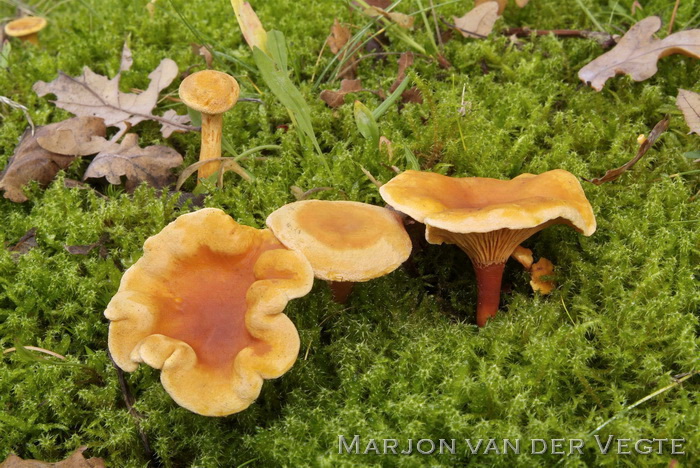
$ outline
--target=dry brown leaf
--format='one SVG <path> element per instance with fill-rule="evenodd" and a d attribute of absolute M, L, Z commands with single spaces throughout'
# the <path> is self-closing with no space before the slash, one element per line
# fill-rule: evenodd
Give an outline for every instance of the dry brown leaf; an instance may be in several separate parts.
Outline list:
<path fill-rule="evenodd" d="M 682 111 L 687 124 L 690 129 L 690 133 L 700 134 L 700 94 L 679 88 L 679 92 L 676 103 L 677 107 Z"/>
<path fill-rule="evenodd" d="M 104 459 L 92 457 L 94 458 L 85 459 L 83 453 L 88 447 L 82 446 L 75 451 L 65 460 L 54 463 L 45 462 L 37 460 L 25 460 L 11 453 L 0 465 L 0 468 L 105 468 Z"/>
<path fill-rule="evenodd" d="M 379 8 L 384 9 L 388 8 L 392 3 L 392 1 L 390 0 L 365 0 L 365 3 L 370 6 Z"/>
<path fill-rule="evenodd" d="M 163 146 L 150 146 L 142 149 L 138 144 L 138 135 L 131 133 L 126 135 L 120 143 L 115 143 L 101 138 L 104 147 L 95 157 L 86 170 L 83 179 L 105 177 L 110 184 L 117 185 L 121 184 L 121 177 L 125 176 L 127 180 L 126 185 L 127 190 L 132 190 L 139 184 L 143 182 L 160 189 L 170 183 L 171 179 L 170 169 L 179 166 L 183 161 L 182 156 L 172 148 Z"/>
<path fill-rule="evenodd" d="M 345 79 L 341 81 L 341 86 L 339 90 L 324 90 L 320 93 L 320 97 L 326 104 L 332 108 L 338 108 L 344 104 L 344 96 L 349 93 L 362 91 L 361 80 L 351 80 Z"/>
<path fill-rule="evenodd" d="M 347 43 L 351 37 L 351 33 L 349 29 L 341 24 L 336 17 L 333 23 L 329 37 L 327 38 L 327 42 L 330 49 L 333 54 L 337 54 Z"/>
<path fill-rule="evenodd" d="M 516 5 L 521 8 L 525 7 L 529 2 L 529 0 L 515 0 Z"/>
<path fill-rule="evenodd" d="M 90 253 L 95 248 L 99 247 L 99 254 L 102 259 L 107 258 L 107 249 L 105 244 L 109 239 L 109 235 L 105 233 L 101 235 L 97 242 L 91 244 L 83 245 L 64 245 L 64 248 L 70 253 L 74 255 L 86 255 Z"/>
<path fill-rule="evenodd" d="M 627 74 L 635 81 L 643 81 L 654 75 L 657 71 L 657 61 L 661 58 L 674 54 L 681 54 L 700 59 L 700 29 L 682 31 L 672 34 L 661 40 L 654 38 L 653 34 L 659 30 L 662 23 L 659 17 L 653 16 L 644 19 L 632 26 L 613 49 L 597 58 L 585 66 L 579 71 L 578 75 L 581 80 L 598 91 L 602 89 L 607 80 L 619 74 Z"/>
<path fill-rule="evenodd" d="M 498 15 L 501 15 L 507 6 L 508 0 L 476 0 L 475 3 L 475 7 L 484 4 L 484 3 L 493 2 L 498 4 Z M 520 5 L 520 3 L 517 4 L 520 6 L 525 6 L 525 5 Z M 525 0 L 525 4 L 527 3 L 527 0 Z"/>
<path fill-rule="evenodd" d="M 400 55 L 398 62 L 398 68 L 397 77 L 389 91 L 392 92 L 396 90 L 406 77 L 406 71 L 414 62 L 414 54 L 411 52 L 405 52 Z M 405 90 L 402 94 L 402 103 L 422 103 L 423 101 L 422 95 L 420 91 L 417 87 L 413 87 Z"/>
<path fill-rule="evenodd" d="M 556 288 L 556 283 L 552 280 L 545 280 L 544 277 L 548 277 L 554 274 L 554 264 L 543 256 L 539 261 L 533 264 L 530 271 L 531 273 L 531 279 L 530 284 L 533 290 L 547 296 L 549 294 Z"/>
<path fill-rule="evenodd" d="M 5 191 L 4 196 L 14 202 L 20 203 L 28 200 L 21 188 L 31 181 L 36 181 L 43 185 L 50 183 L 59 171 L 66 168 L 77 156 L 87 154 L 85 150 L 92 145 L 91 139 L 96 136 L 101 137 L 105 136 L 106 128 L 102 119 L 94 117 L 76 117 L 58 123 L 37 127 L 33 137 L 29 128 L 25 131 L 13 155 L 10 159 L 3 173 L 0 173 L 0 189 Z M 44 145 L 51 149 L 45 149 Z"/>
<path fill-rule="evenodd" d="M 395 12 L 387 12 L 382 8 L 374 6 L 371 6 L 363 11 L 364 14 L 370 17 L 374 17 L 381 16 L 395 23 L 400 27 L 407 29 L 411 29 L 413 26 L 415 21 L 415 17 L 401 13 Z"/>
<path fill-rule="evenodd" d="M 488 1 L 477 6 L 460 18 L 453 17 L 455 25 L 463 36 L 469 38 L 483 38 L 488 36 L 492 31 L 496 21 L 499 16 L 499 4 L 493 1 Z"/>
<path fill-rule="evenodd" d="M 670 116 L 667 115 L 664 119 L 657 123 L 650 133 L 647 139 L 641 144 L 636 156 L 621 167 L 607 171 L 603 177 L 590 180 L 584 179 L 585 180 L 599 186 L 604 183 L 612 181 L 616 179 L 625 172 L 634 166 L 647 152 L 663 132 L 665 132 L 669 126 Z"/>
<path fill-rule="evenodd" d="M 15 245 L 8 248 L 8 250 L 11 254 L 13 261 L 17 262 L 20 256 L 26 254 L 32 249 L 38 246 L 36 239 L 37 228 L 33 227 L 24 234 Z"/>
<path fill-rule="evenodd" d="M 194 55 L 203 57 L 206 65 L 207 69 L 211 69 L 213 61 L 213 56 L 211 52 L 207 47 L 194 43 L 190 43 L 191 48 Z"/>
<path fill-rule="evenodd" d="M 183 132 L 197 129 L 186 124 L 190 121 L 188 115 L 177 115 L 173 110 L 163 116 L 151 114 L 158 101 L 160 92 L 172 83 L 178 74 L 178 66 L 172 59 L 164 59 L 149 76 L 150 82 L 148 88 L 140 94 L 124 93 L 119 90 L 120 72 L 111 79 L 93 72 L 88 67 L 84 67 L 82 75 L 74 78 L 60 72 L 56 79 L 48 83 L 39 81 L 34 84 L 33 89 L 39 96 L 54 94 L 58 98 L 52 103 L 78 116 L 91 116 L 103 118 L 106 125 L 119 127 L 121 135 L 132 126 L 146 120 L 158 121 L 161 125 L 161 132 L 166 139 L 174 132 Z"/>

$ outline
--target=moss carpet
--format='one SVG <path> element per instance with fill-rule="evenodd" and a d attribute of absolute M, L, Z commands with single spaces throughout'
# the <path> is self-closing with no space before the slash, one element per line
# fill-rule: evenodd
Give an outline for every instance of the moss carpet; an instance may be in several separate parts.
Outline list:
<path fill-rule="evenodd" d="M 180 215 L 197 207 L 143 185 L 132 194 L 113 188 L 65 189 L 64 179 L 80 179 L 88 161 L 76 161 L 47 188 L 29 186 L 30 201 L 20 205 L 0 198 L 0 348 L 34 345 L 67 356 L 65 362 L 32 352 L 4 354 L 0 366 L 0 460 L 10 453 L 56 462 L 83 444 L 110 466 L 382 466 L 667 466 L 673 457 L 687 467 L 700 465 L 700 376 L 692 377 L 630 410 L 624 408 L 675 382 L 672 377 L 699 369 L 698 267 L 700 239 L 697 175 L 668 176 L 698 168 L 683 154 L 700 148 L 674 104 L 678 88 L 700 92 L 700 61 L 676 55 L 661 60 L 657 75 L 641 83 L 617 76 L 599 93 L 579 83 L 577 70 L 604 51 L 594 40 L 548 36 L 512 40 L 496 32 L 486 40 L 451 39 L 443 52 L 454 67 L 442 70 L 433 59 L 418 56 L 408 75 L 423 94 L 423 103 L 392 107 L 379 121 L 381 133 L 393 142 L 394 158 L 376 150 L 357 132 L 350 96 L 343 107 L 332 111 L 318 97 L 319 89 L 338 88 L 337 80 L 312 85 L 332 55 L 317 58 L 334 18 L 360 27 L 369 21 L 340 0 L 256 1 L 252 3 L 266 28 L 284 31 L 289 45 L 292 76 L 310 105 L 313 125 L 331 173 L 323 170 L 313 149 L 301 146 L 287 113 L 260 80 L 227 0 L 159 0 L 153 18 L 145 11 L 146 1 L 72 0 L 51 10 L 40 48 L 13 44 L 7 69 L 0 70 L 0 93 L 28 107 L 36 124 L 54 123 L 71 116 L 32 91 L 33 82 L 54 80 L 59 69 L 74 77 L 86 66 L 109 77 L 118 72 L 122 43 L 129 41 L 135 65 L 122 77 L 122 90 L 147 86 L 149 74 L 164 57 L 174 58 L 181 70 L 203 68 L 202 58 L 193 55 L 189 44 L 200 40 L 183 23 L 178 12 L 218 51 L 252 66 L 252 72 L 219 55 L 214 67 L 240 77 L 244 94 L 263 102 L 242 102 L 226 116 L 225 132 L 237 153 L 259 145 L 281 145 L 265 160 L 244 162 L 254 181 L 227 173 L 223 189 L 206 186 L 204 206 L 222 208 L 240 223 L 261 228 L 268 213 L 294 199 L 289 188 L 331 187 L 313 197 L 383 204 L 376 188 L 361 171 L 361 165 L 383 183 L 394 177 L 389 165 L 408 168 L 405 149 L 413 151 L 423 169 L 451 175 L 503 178 L 561 168 L 590 179 L 629 160 L 637 150 L 636 139 L 670 112 L 671 127 L 635 168 L 611 184 L 583 186 L 597 216 L 598 231 L 589 239 L 562 225 L 546 229 L 525 244 L 556 264 L 559 287 L 549 296 L 532 295 L 527 274 L 512 261 L 507 265 L 500 314 L 480 331 L 474 324 L 475 279 L 467 257 L 454 246 L 427 246 L 414 254 L 413 267 L 358 286 L 347 306 L 332 303 L 327 286 L 318 280 L 311 294 L 291 302 L 286 311 L 299 330 L 302 345 L 298 362 L 284 377 L 266 382 L 259 398 L 247 411 L 224 418 L 205 418 L 178 407 L 159 384 L 159 372 L 144 365 L 125 378 L 140 418 L 127 412 L 117 374 L 107 355 L 107 321 L 102 314 L 124 271 L 141 256 L 143 241 Z M 629 2 L 532 0 L 523 10 L 510 4 L 495 30 L 519 26 L 544 29 L 596 29 L 595 20 L 610 32 L 621 33 L 645 16 L 657 14 L 668 24 L 674 1 L 649 0 L 632 16 Z M 338 454 L 338 437 L 358 434 L 363 452 L 369 440 L 397 439 L 404 450 L 409 439 L 457 439 L 457 453 L 419 455 Z M 671 455 L 668 443 L 662 453 L 620 455 L 616 445 L 605 455 L 596 446 L 594 438 L 683 439 L 685 455 Z M 367 89 L 388 88 L 397 76 L 396 54 L 359 62 L 358 75 Z M 163 141 L 154 122 L 137 125 L 142 144 L 169 144 L 195 163 L 199 146 L 198 134 L 177 134 Z M 22 113 L 2 106 L 0 168 L 6 164 L 26 124 Z M 464 439 L 521 439 L 521 455 L 471 454 Z M 531 439 L 585 439 L 582 454 L 530 454 Z M 698 2 L 682 0 L 675 27 L 699 27 Z M 36 247 L 20 257 L 9 251 L 30 228 L 36 228 Z M 439 5 L 437 12 L 448 21 L 472 8 L 471 1 Z M 74 256 L 63 246 L 91 244 L 103 238 L 106 251 Z M 411 38 L 429 49 L 430 37 L 419 15 Z M 430 2 L 403 0 L 396 10 L 411 14 Z M 374 109 L 382 100 L 365 91 L 353 96 Z M 408 47 L 389 31 L 389 52 L 404 52 Z M 2 0 L 0 17 L 14 16 L 16 0 Z M 165 101 L 160 105 L 184 112 L 184 106 Z M 464 88 L 465 116 L 459 115 Z M 165 91 L 176 93 L 179 79 Z"/>

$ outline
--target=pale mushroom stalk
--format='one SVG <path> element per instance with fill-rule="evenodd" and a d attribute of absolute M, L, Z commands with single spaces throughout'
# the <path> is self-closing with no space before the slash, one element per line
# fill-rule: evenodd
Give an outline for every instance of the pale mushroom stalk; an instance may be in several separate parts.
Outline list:
<path fill-rule="evenodd" d="M 212 70 L 205 70 L 192 74 L 183 80 L 179 89 L 180 98 L 188 107 L 201 113 L 202 119 L 200 161 L 205 161 L 221 157 L 221 147 L 223 123 L 223 114 L 237 103 L 240 91 L 237 81 L 228 74 Z M 220 162 L 212 162 L 201 167 L 198 172 L 198 179 L 207 178 L 218 172 L 220 167 Z"/>

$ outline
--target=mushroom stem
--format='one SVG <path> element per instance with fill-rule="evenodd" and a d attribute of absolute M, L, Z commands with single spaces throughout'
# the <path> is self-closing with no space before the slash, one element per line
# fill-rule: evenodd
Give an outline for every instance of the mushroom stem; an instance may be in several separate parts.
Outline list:
<path fill-rule="evenodd" d="M 221 158 L 222 125 L 223 127 L 223 114 L 210 114 L 202 113 L 201 148 L 199 161 Z M 212 162 L 201 167 L 198 171 L 198 179 L 207 178 L 218 172 L 220 166 L 220 162 Z"/>
<path fill-rule="evenodd" d="M 25 41 L 38 46 L 39 44 L 38 33 L 34 33 L 27 35 L 20 38 L 22 41 Z"/>
<path fill-rule="evenodd" d="M 328 281 L 329 286 L 332 292 L 334 302 L 341 304 L 345 304 L 348 300 L 349 296 L 353 290 L 354 282 L 348 282 Z"/>
<path fill-rule="evenodd" d="M 472 262 L 476 274 L 477 282 L 478 296 L 476 320 L 479 327 L 484 327 L 488 319 L 496 315 L 499 305 L 502 279 L 505 263 L 495 263 L 486 265 Z"/>

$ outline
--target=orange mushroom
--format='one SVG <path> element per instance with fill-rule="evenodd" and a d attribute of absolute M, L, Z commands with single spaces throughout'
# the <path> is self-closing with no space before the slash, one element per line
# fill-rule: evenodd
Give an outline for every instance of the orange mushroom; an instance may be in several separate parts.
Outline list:
<path fill-rule="evenodd" d="M 346 301 L 354 282 L 365 282 L 392 272 L 404 262 L 410 254 L 412 244 L 399 215 L 388 209 L 358 202 L 339 201 L 305 200 L 286 205 L 269 215 L 266 222 L 277 238 L 287 247 L 300 252 L 308 259 L 317 278 L 329 281 L 336 301 L 342 303 Z"/>
<path fill-rule="evenodd" d="M 7 35 L 11 37 L 16 37 L 23 41 L 25 41 L 35 45 L 39 45 L 38 33 L 47 25 L 46 19 L 40 17 L 26 16 L 12 21 L 6 24 L 4 30 Z"/>
<path fill-rule="evenodd" d="M 522 242 L 537 232 L 553 224 L 566 224 L 589 237 L 596 229 L 594 214 L 577 179 L 565 170 L 553 170 L 539 175 L 523 174 L 509 181 L 485 178 L 454 178 L 427 172 L 407 171 L 399 175 L 380 188 L 381 195 L 388 204 L 426 225 L 426 238 L 429 243 L 438 244 L 446 243 L 458 245 L 470 258 L 476 273 L 478 289 L 477 324 L 482 327 L 498 310 L 503 269 L 508 258 Z"/>
<path fill-rule="evenodd" d="M 165 389 L 178 404 L 196 413 L 209 416 L 223 416 L 244 410 L 258 397 L 263 380 L 281 376 L 294 364 L 299 350 L 299 338 L 295 326 L 282 312 L 289 300 L 308 294 L 313 284 L 313 271 L 303 256 L 286 248 L 267 230 L 260 230 L 238 224 L 221 210 L 206 208 L 180 217 L 145 242 L 143 256 L 124 274 L 118 291 L 107 307 L 104 315 L 111 321 L 108 342 L 110 352 L 117 365 L 125 371 L 134 371 L 140 362 L 161 370 L 161 381 Z"/>
<path fill-rule="evenodd" d="M 202 119 L 200 161 L 221 158 L 222 131 L 223 127 L 223 114 L 237 103 L 241 91 L 235 78 L 225 73 L 212 70 L 204 70 L 191 74 L 181 82 L 179 89 L 179 95 L 182 101 L 190 108 L 201 113 Z M 199 168 L 198 179 L 209 177 L 217 172 L 221 166 L 219 162 L 213 161 Z"/>

